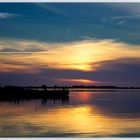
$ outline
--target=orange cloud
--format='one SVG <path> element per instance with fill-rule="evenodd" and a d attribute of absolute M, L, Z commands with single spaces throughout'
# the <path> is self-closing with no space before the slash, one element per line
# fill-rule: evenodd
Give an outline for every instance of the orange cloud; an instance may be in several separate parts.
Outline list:
<path fill-rule="evenodd" d="M 65 83 L 69 82 L 68 83 L 83 84 L 85 85 L 88 84 L 95 84 L 100 82 L 92 80 L 84 79 L 58 79 L 59 82 Z"/>

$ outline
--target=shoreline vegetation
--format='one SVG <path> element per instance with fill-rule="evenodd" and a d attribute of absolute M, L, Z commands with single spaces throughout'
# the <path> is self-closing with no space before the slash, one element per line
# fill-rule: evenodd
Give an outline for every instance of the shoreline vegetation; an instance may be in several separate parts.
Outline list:
<path fill-rule="evenodd" d="M 0 86 L 0 90 L 3 89 L 20 89 L 18 88 L 22 89 L 21 88 L 26 90 L 28 89 L 32 90 L 30 89 L 35 90 L 66 90 L 76 88 L 83 88 L 87 89 L 85 88 L 91 89 L 89 88 L 95 89 L 93 88 L 98 89 L 140 89 L 140 87 L 132 86 L 107 86 L 103 85 L 99 86 L 91 85 L 82 85 L 66 86 L 60 86 L 56 85 L 52 86 L 43 85 L 39 86 L 19 86 L 8 85 L 4 86 Z"/>

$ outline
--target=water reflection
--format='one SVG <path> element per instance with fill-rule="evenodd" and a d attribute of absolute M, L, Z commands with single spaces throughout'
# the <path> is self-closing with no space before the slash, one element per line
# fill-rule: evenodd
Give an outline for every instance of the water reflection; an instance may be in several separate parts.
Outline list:
<path fill-rule="evenodd" d="M 86 93 L 80 92 L 71 93 L 69 101 L 66 101 L 65 104 L 58 100 L 54 102 L 53 100 L 41 100 L 19 101 L 19 103 L 0 102 L 0 136 L 30 136 L 65 137 L 88 137 L 123 136 L 127 137 L 128 136 L 140 136 L 140 96 L 139 91 L 119 91 L 117 92 L 99 92 L 95 93 L 91 92 Z"/>
<path fill-rule="evenodd" d="M 41 100 L 41 104 L 44 105 L 50 104 L 49 100 L 50 101 L 53 101 L 53 104 L 68 104 L 69 102 L 69 97 L 65 98 L 67 99 L 59 99 L 55 100 L 57 99 L 51 100 L 45 99 Z"/>
<path fill-rule="evenodd" d="M 46 99 L 48 98 L 44 99 L 16 99 L 4 100 L 0 100 L 0 102 L 5 102 L 10 104 L 19 105 L 23 103 L 23 102 L 38 101 L 43 105 L 46 105 L 51 103 L 52 104 L 68 104 L 69 102 L 69 97 L 65 98 L 61 99 L 62 98 L 58 99 L 60 98 L 54 99 L 56 98 L 52 99 Z"/>
<path fill-rule="evenodd" d="M 125 114 L 140 115 L 140 90 L 129 90 L 119 91 L 120 90 L 113 92 L 79 92 L 79 94 L 71 94 L 71 98 L 73 98 L 74 99 L 70 102 L 73 102 L 73 104 L 88 104 L 93 105 L 101 109 L 103 113 L 108 114 Z"/>

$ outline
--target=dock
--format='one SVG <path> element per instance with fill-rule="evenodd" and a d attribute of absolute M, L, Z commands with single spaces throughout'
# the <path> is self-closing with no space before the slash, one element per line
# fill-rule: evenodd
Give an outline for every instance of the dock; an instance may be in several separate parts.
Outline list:
<path fill-rule="evenodd" d="M 49 88 L 45 86 L 37 87 L 33 86 L 27 87 L 17 87 L 11 86 L 7 86 L 5 87 L 0 87 L 0 99 L 45 99 L 49 98 L 56 99 L 58 98 L 63 99 L 67 98 L 69 95 L 69 90 L 67 88 L 63 87 L 49 87 Z"/>

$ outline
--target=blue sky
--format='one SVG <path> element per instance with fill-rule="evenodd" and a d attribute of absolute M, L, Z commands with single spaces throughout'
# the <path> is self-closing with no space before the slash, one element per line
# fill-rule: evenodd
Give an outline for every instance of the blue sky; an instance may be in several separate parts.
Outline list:
<path fill-rule="evenodd" d="M 55 84 L 93 84 L 126 85 L 133 85 L 140 86 L 140 76 L 139 72 L 140 68 L 140 60 L 139 56 L 140 48 L 140 3 L 0 3 L 0 63 L 2 68 L 0 74 L 2 79 L 0 84 L 4 85 L 7 84 L 35 84 L 35 81 L 39 81 L 40 84 L 44 83 Z M 28 77 L 32 77 L 33 80 L 28 80 Z M 30 83 L 26 83 L 27 79 Z M 60 58 L 60 60 L 56 59 Z"/>
<path fill-rule="evenodd" d="M 121 3 L 114 4 L 108 3 L 103 3 L 99 4 L 93 3 L 68 3 L 70 4 L 64 3 L 60 3 L 56 4 L 52 3 L 10 3 L 6 4 L 0 3 L 0 11 L 1 15 L 5 13 L 9 14 L 9 17 L 7 14 L 7 18 L 0 17 L 0 36 L 3 38 L 26 39 L 30 39 L 42 41 L 55 42 L 66 42 L 73 41 L 82 40 L 86 38 L 109 39 L 113 39 L 129 43 L 140 44 L 139 36 L 140 37 L 139 33 L 140 27 L 139 28 L 140 20 L 140 4 L 136 3 L 121 4 Z"/>

